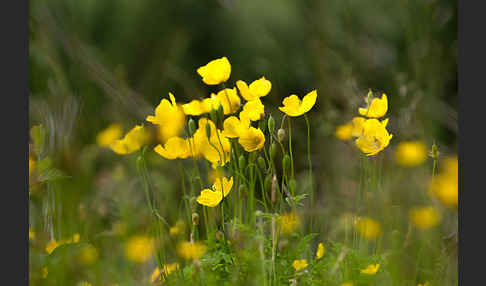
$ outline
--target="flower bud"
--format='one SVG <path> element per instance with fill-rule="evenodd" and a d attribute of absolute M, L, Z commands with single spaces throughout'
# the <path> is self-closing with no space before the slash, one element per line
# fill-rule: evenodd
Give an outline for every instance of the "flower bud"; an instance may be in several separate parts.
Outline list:
<path fill-rule="evenodd" d="M 209 123 L 210 122 L 206 122 L 205 128 L 206 130 L 206 134 L 208 139 L 211 138 L 211 127 Z"/>
<path fill-rule="evenodd" d="M 273 142 L 270 147 L 270 157 L 272 161 L 275 157 L 277 153 L 277 144 L 274 142 Z"/>
<path fill-rule="evenodd" d="M 243 199 L 246 195 L 248 190 L 246 185 L 245 184 L 241 184 L 239 187 L 240 199 Z"/>
<path fill-rule="evenodd" d="M 434 142 L 431 148 L 431 151 L 429 152 L 429 156 L 435 160 L 437 159 L 440 153 L 438 149 L 438 146 L 434 143 L 436 142 Z"/>
<path fill-rule="evenodd" d="M 289 179 L 289 187 L 291 194 L 295 194 L 296 189 L 297 185 L 297 183 L 295 179 L 291 179 L 290 181 Z"/>
<path fill-rule="evenodd" d="M 238 161 L 238 165 L 241 171 L 242 170 L 246 167 L 246 157 L 245 159 L 244 155 L 240 155 Z"/>
<path fill-rule="evenodd" d="M 277 137 L 279 141 L 280 142 L 281 142 L 285 139 L 286 135 L 286 131 L 284 129 L 280 128 L 279 130 L 278 128 Z"/>
<path fill-rule="evenodd" d="M 195 122 L 191 117 L 188 122 L 189 136 L 192 137 L 196 131 L 196 126 Z"/>
<path fill-rule="evenodd" d="M 284 156 L 282 161 L 283 167 L 284 172 L 288 171 L 290 167 L 290 156 L 288 154 L 284 154 L 286 155 Z"/>
<path fill-rule="evenodd" d="M 213 121 L 216 125 L 218 121 L 218 113 L 217 115 L 218 111 L 215 109 L 211 109 L 210 114 L 211 121 Z"/>
<path fill-rule="evenodd" d="M 257 160 L 259 167 L 263 170 L 267 169 L 266 168 L 266 164 L 265 159 L 261 156 L 259 156 Z"/>
<path fill-rule="evenodd" d="M 265 177 L 264 183 L 264 187 L 265 191 L 269 191 L 271 189 L 272 185 L 272 176 L 273 175 L 269 174 Z"/>
<path fill-rule="evenodd" d="M 218 107 L 218 117 L 222 119 L 224 119 L 224 109 L 222 105 L 220 104 Z"/>
<path fill-rule="evenodd" d="M 197 226 L 199 223 L 199 217 L 198 213 L 193 213 L 192 216 L 192 222 L 194 226 Z"/>
<path fill-rule="evenodd" d="M 275 121 L 271 115 L 270 114 L 268 121 L 268 129 L 271 134 L 275 131 Z"/>

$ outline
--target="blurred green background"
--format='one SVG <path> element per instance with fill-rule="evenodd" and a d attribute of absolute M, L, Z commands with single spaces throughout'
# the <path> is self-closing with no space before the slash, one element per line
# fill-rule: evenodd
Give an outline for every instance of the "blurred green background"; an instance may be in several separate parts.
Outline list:
<path fill-rule="evenodd" d="M 38 215 L 53 212 L 63 220 L 57 236 L 62 237 L 76 232 L 97 235 L 117 221 L 125 219 L 134 221 L 128 232 L 140 229 L 151 215 L 144 209 L 143 194 L 134 196 L 136 189 L 121 192 L 116 189 L 136 184 L 134 158 L 125 159 L 95 146 L 96 134 L 113 122 L 121 122 L 126 130 L 143 121 L 169 92 L 174 92 L 178 103 L 205 97 L 217 90 L 202 83 L 196 69 L 213 59 L 226 56 L 232 64 L 232 71 L 228 86 L 233 86 L 238 78 L 249 82 L 264 76 L 272 82 L 272 91 L 263 99 L 266 113 L 279 118 L 278 107 L 284 97 L 294 93 L 302 96 L 316 88 L 319 95 L 317 103 L 310 113 L 312 141 L 311 146 L 316 185 L 324 206 L 345 206 L 347 196 L 332 196 L 353 187 L 339 183 L 337 177 L 357 176 L 355 168 L 359 161 L 352 160 L 353 150 L 334 136 L 335 127 L 355 117 L 369 89 L 387 94 L 389 102 L 389 131 L 395 135 L 389 148 L 382 153 L 385 160 L 391 160 L 393 147 L 398 141 L 421 139 L 430 147 L 435 140 L 443 154 L 456 154 L 457 144 L 457 1 L 449 0 L 300 1 L 280 0 L 213 1 L 53 0 L 46 1 L 30 0 L 29 56 L 30 126 L 41 123 L 48 131 L 48 143 L 43 152 L 71 179 L 55 183 L 63 207 L 52 210 L 39 202 L 31 204 L 31 224 L 50 231 L 50 224 Z M 176 172 L 167 161 L 157 157 L 152 162 L 158 170 L 155 179 L 162 188 L 177 189 Z M 297 171 L 306 169 L 306 131 L 304 119 L 295 121 L 295 153 L 303 155 L 296 158 Z M 97 217 L 83 222 L 82 211 Z M 172 222 L 177 219 L 177 214 L 166 213 Z M 129 217 L 135 212 L 138 218 Z"/>

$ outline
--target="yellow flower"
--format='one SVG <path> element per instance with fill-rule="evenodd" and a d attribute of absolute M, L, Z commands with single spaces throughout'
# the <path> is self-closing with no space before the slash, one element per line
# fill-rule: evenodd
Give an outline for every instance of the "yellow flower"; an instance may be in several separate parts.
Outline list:
<path fill-rule="evenodd" d="M 342 283 L 341 286 L 352 286 L 354 285 L 350 282 L 344 282 L 346 283 Z"/>
<path fill-rule="evenodd" d="M 295 212 L 291 212 L 284 214 L 279 217 L 278 222 L 280 229 L 284 234 L 289 234 L 294 232 L 300 225 L 300 221 L 298 217 Z"/>
<path fill-rule="evenodd" d="M 239 108 L 241 103 L 241 99 L 240 98 L 237 94 L 236 88 L 231 89 L 227 88 L 226 89 L 219 91 L 217 95 L 216 96 L 218 103 L 222 105 L 223 107 L 224 114 L 227 115 L 236 112 Z"/>
<path fill-rule="evenodd" d="M 318 260 L 322 258 L 325 252 L 325 249 L 323 244 L 321 243 L 319 243 L 318 246 L 316 253 L 316 259 Z"/>
<path fill-rule="evenodd" d="M 378 238 L 381 234 L 382 232 L 380 224 L 374 220 L 368 217 L 367 217 L 359 219 L 356 223 L 355 227 L 358 233 L 365 238 L 370 240 Z"/>
<path fill-rule="evenodd" d="M 345 124 L 344 124 L 337 126 L 335 133 L 335 136 L 339 139 L 345 141 L 352 139 L 353 125 L 352 123 L 347 123 Z"/>
<path fill-rule="evenodd" d="M 356 146 L 364 153 L 368 156 L 375 155 L 388 146 L 391 139 L 393 135 L 388 133 L 386 129 L 386 125 L 389 120 L 384 120 L 381 122 L 376 119 L 367 119 L 362 126 L 363 130 L 361 136 L 358 137 L 355 142 Z"/>
<path fill-rule="evenodd" d="M 380 264 L 374 264 L 376 265 L 371 264 L 366 268 L 361 270 L 361 273 L 369 275 L 373 275 L 376 274 L 379 268 Z"/>
<path fill-rule="evenodd" d="M 47 277 L 48 273 L 48 268 L 46 267 L 42 267 L 41 271 L 41 275 L 42 279 L 45 279 Z"/>
<path fill-rule="evenodd" d="M 250 101 L 262 97 L 266 96 L 270 91 L 272 86 L 270 81 L 266 80 L 265 77 L 263 77 L 259 79 L 254 81 L 248 86 L 244 81 L 240 80 L 236 82 L 236 84 L 242 96 L 246 101 Z"/>
<path fill-rule="evenodd" d="M 216 180 L 212 187 L 212 190 L 208 189 L 202 190 L 198 198 L 197 197 L 197 202 L 202 205 L 210 207 L 214 207 L 218 205 L 223 198 L 223 194 L 225 198 L 229 193 L 233 185 L 233 176 L 229 180 L 223 177 L 222 179 L 220 178 L 216 179 Z"/>
<path fill-rule="evenodd" d="M 123 133 L 123 129 L 121 125 L 117 123 L 115 123 L 110 125 L 105 129 L 103 130 L 97 135 L 96 140 L 97 144 L 102 147 L 109 147 L 110 145 L 121 137 Z"/>
<path fill-rule="evenodd" d="M 150 115 L 146 117 L 146 120 L 158 126 L 158 130 L 160 139 L 163 142 L 172 137 L 179 135 L 183 129 L 185 125 L 185 115 L 182 108 L 176 104 L 175 98 L 173 94 L 169 92 L 170 101 L 166 99 L 162 99 L 158 105 L 155 110 L 155 116 Z"/>
<path fill-rule="evenodd" d="M 190 102 L 182 105 L 183 112 L 187 115 L 199 116 L 200 115 L 205 113 L 209 113 L 211 111 L 212 105 L 210 101 L 206 100 L 201 101 L 199 100 L 193 100 Z"/>
<path fill-rule="evenodd" d="M 377 98 L 374 98 L 371 102 L 367 108 L 359 108 L 358 112 L 359 111 L 360 115 L 365 116 L 371 118 L 379 118 L 383 117 L 386 113 L 388 108 L 388 103 L 386 94 L 382 94 L 382 98 L 381 99 Z"/>
<path fill-rule="evenodd" d="M 415 226 L 420 229 L 427 229 L 435 226 L 440 222 L 441 216 L 437 209 L 431 206 L 425 207 L 417 207 L 410 210 L 409 214 L 409 218 L 411 222 Z"/>
<path fill-rule="evenodd" d="M 408 167 L 412 167 L 420 165 L 426 161 L 427 155 L 427 149 L 424 143 L 420 141 L 406 141 L 398 144 L 395 153 L 395 158 L 398 164 L 402 166 Z"/>
<path fill-rule="evenodd" d="M 300 260 L 294 260 L 292 264 L 293 268 L 297 271 L 299 271 L 306 268 L 308 265 L 306 259 L 302 259 Z"/>
<path fill-rule="evenodd" d="M 231 65 L 226 57 L 221 57 L 223 58 L 216 59 L 209 62 L 208 64 L 197 69 L 197 73 L 201 76 L 204 83 L 208 85 L 216 85 L 225 82 L 229 79 L 231 72 Z"/>
<path fill-rule="evenodd" d="M 148 236 L 140 235 L 135 235 L 128 239 L 125 245 L 125 255 L 128 260 L 138 263 L 142 263 L 146 261 L 151 258 L 155 250 L 154 240 Z"/>
<path fill-rule="evenodd" d="M 95 247 L 91 246 L 93 245 L 88 245 L 88 246 L 83 248 L 80 252 L 80 256 L 79 258 L 81 263 L 85 265 L 90 265 L 94 263 L 98 258 L 98 252 Z"/>
<path fill-rule="evenodd" d="M 176 136 L 168 139 L 165 143 L 163 148 L 161 144 L 155 146 L 154 151 L 163 157 L 170 160 L 179 158 L 183 159 L 187 158 L 190 154 L 190 150 L 189 140 L 181 138 Z"/>
<path fill-rule="evenodd" d="M 174 236 L 180 234 L 185 231 L 184 230 L 185 226 L 183 221 L 182 220 L 178 220 L 174 226 L 170 227 L 169 231 L 170 235 Z"/>
<path fill-rule="evenodd" d="M 151 276 L 151 280 L 153 283 L 157 281 L 162 281 L 162 277 L 165 272 L 165 274 L 166 276 L 179 269 L 179 264 L 177 263 L 173 263 L 169 264 L 165 264 L 163 267 L 164 270 L 162 272 L 160 268 L 156 267 L 153 272 Z"/>
<path fill-rule="evenodd" d="M 187 242 L 182 242 L 178 244 L 177 248 L 177 252 L 179 256 L 186 260 L 196 260 L 200 258 L 205 252 L 207 247 L 203 244 L 198 242 L 193 243 L 185 241 Z"/>
<path fill-rule="evenodd" d="M 313 107 L 315 103 L 317 98 L 317 93 L 315 89 L 303 97 L 302 102 L 297 95 L 291 95 L 283 99 L 283 107 L 279 107 L 280 110 L 289 116 L 294 117 L 301 116 L 307 112 Z"/>
<path fill-rule="evenodd" d="M 241 132 L 238 140 L 239 144 L 243 147 L 245 151 L 250 152 L 258 150 L 262 148 L 263 148 L 265 141 L 265 137 L 262 131 L 258 128 L 250 127 L 250 128 L 245 130 Z"/>
<path fill-rule="evenodd" d="M 452 208 L 457 208 L 458 204 L 458 162 L 457 158 L 451 158 L 445 158 L 441 173 L 435 176 L 432 180 L 429 186 L 429 192 L 442 204 L 447 207 Z"/>
<path fill-rule="evenodd" d="M 115 153 L 123 155 L 132 153 L 140 149 L 144 144 L 148 142 L 150 134 L 140 125 L 137 125 L 129 131 L 122 139 L 114 141 L 110 146 L 110 147 Z"/>
<path fill-rule="evenodd" d="M 249 101 L 244 105 L 243 109 L 240 113 L 240 120 L 246 120 L 257 121 L 263 118 L 264 114 L 264 106 L 261 101 L 260 99 L 255 99 L 250 101 Z"/>
<path fill-rule="evenodd" d="M 361 117 L 354 117 L 352 120 L 352 127 L 351 135 L 354 137 L 358 137 L 362 135 L 363 129 L 363 125 L 366 120 L 365 118 Z M 386 122 L 388 122 L 387 120 Z"/>
<path fill-rule="evenodd" d="M 218 164 L 224 165 L 225 163 L 229 162 L 231 145 L 229 140 L 223 134 L 221 130 L 217 129 L 214 123 L 206 118 L 199 118 L 198 128 L 195 133 L 193 137 L 194 141 L 194 150 L 195 156 L 203 155 L 206 160 L 210 161 L 213 165 Z M 206 123 L 208 123 L 210 127 L 210 138 L 207 137 L 206 127 Z"/>
<path fill-rule="evenodd" d="M 242 132 L 250 128 L 250 120 L 246 118 L 244 118 L 240 120 L 237 116 L 231 116 L 224 120 L 223 125 L 223 135 L 228 138 L 238 138 Z"/>

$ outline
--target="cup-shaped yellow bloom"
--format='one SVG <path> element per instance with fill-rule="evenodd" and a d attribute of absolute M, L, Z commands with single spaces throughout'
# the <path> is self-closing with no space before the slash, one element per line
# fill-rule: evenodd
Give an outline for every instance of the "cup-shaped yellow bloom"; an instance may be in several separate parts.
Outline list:
<path fill-rule="evenodd" d="M 263 148 L 265 141 L 265 137 L 261 129 L 252 127 L 249 128 L 240 132 L 238 141 L 240 145 L 244 148 L 245 151 L 250 152 L 258 150 L 262 148 Z"/>
<path fill-rule="evenodd" d="M 214 207 L 218 205 L 224 197 L 228 195 L 233 185 L 233 177 L 229 179 L 222 177 L 224 178 L 217 178 L 211 189 L 206 189 L 202 190 L 198 198 L 197 197 L 197 202 L 202 205 L 210 207 Z"/>
<path fill-rule="evenodd" d="M 200 258 L 205 252 L 207 247 L 203 244 L 198 242 L 193 242 L 193 243 L 185 241 L 186 242 L 182 242 L 177 245 L 177 252 L 179 256 L 186 260 L 196 260 Z"/>
<path fill-rule="evenodd" d="M 427 149 L 425 145 L 422 141 L 405 141 L 399 143 L 396 149 L 395 153 L 395 157 L 397 164 L 406 167 L 414 167 L 420 165 L 426 161 L 427 157 Z"/>
<path fill-rule="evenodd" d="M 239 90 L 241 95 L 246 101 L 250 101 L 262 97 L 266 96 L 270 91 L 272 86 L 270 81 L 269 81 L 263 77 L 259 79 L 254 81 L 248 86 L 244 81 L 240 80 L 236 82 L 236 84 Z"/>
<path fill-rule="evenodd" d="M 250 101 L 249 101 L 244 105 L 243 109 L 240 113 L 239 117 L 246 120 L 257 121 L 263 118 L 264 114 L 264 106 L 261 101 L 260 99 L 255 99 Z"/>
<path fill-rule="evenodd" d="M 159 125 L 159 136 L 162 142 L 164 142 L 168 139 L 175 136 L 179 135 L 183 129 L 185 125 L 185 115 L 182 108 L 176 104 L 175 98 L 173 94 L 169 92 L 170 101 L 164 98 L 156 108 L 155 111 L 155 116 L 147 116 L 146 120 L 156 125 Z"/>
<path fill-rule="evenodd" d="M 356 139 L 355 143 L 358 148 L 364 153 L 368 156 L 376 155 L 378 153 L 388 146 L 391 139 L 393 135 L 388 133 L 386 129 L 387 119 L 381 122 L 376 119 L 367 119 L 362 125 L 363 130 L 361 136 Z"/>
<path fill-rule="evenodd" d="M 97 144 L 102 147 L 108 147 L 115 141 L 119 139 L 123 134 L 123 129 L 121 125 L 117 123 L 115 123 L 110 125 L 105 129 L 103 130 L 97 135 L 96 140 Z"/>
<path fill-rule="evenodd" d="M 142 147 L 146 143 L 147 143 L 150 138 L 150 134 L 140 125 L 137 125 L 129 131 L 123 138 L 112 143 L 110 147 L 115 153 L 123 155 L 132 153 L 136 151 Z"/>
<path fill-rule="evenodd" d="M 292 264 L 293 268 L 297 271 L 299 271 L 305 269 L 308 265 L 306 259 L 302 259 L 300 260 L 294 260 Z"/>
<path fill-rule="evenodd" d="M 197 100 L 193 100 L 190 102 L 182 105 L 183 112 L 187 115 L 189 115 L 198 116 L 202 114 L 209 113 L 212 107 L 210 102 L 203 100 L 204 101 Z"/>
<path fill-rule="evenodd" d="M 429 186 L 429 192 L 442 204 L 447 207 L 452 208 L 457 208 L 458 204 L 458 163 L 457 158 L 446 158 L 443 162 L 442 168 L 440 173 L 433 178 Z"/>
<path fill-rule="evenodd" d="M 316 259 L 318 260 L 322 258 L 325 252 L 325 249 L 323 243 L 319 243 L 318 246 L 316 253 Z"/>
<path fill-rule="evenodd" d="M 230 141 L 223 135 L 222 131 L 217 129 L 214 123 L 206 118 L 200 118 L 198 124 L 198 128 L 194 135 L 194 144 L 193 148 L 196 154 L 202 155 L 206 160 L 210 161 L 213 165 L 218 164 L 223 165 L 229 162 L 230 156 L 229 154 L 231 147 Z M 206 130 L 206 121 L 210 126 L 210 137 L 208 138 Z"/>
<path fill-rule="evenodd" d="M 171 160 L 179 158 L 183 159 L 187 158 L 190 154 L 190 150 L 189 140 L 181 138 L 176 136 L 176 137 L 169 138 L 163 146 L 160 144 L 155 147 L 153 150 L 163 157 Z"/>
<path fill-rule="evenodd" d="M 222 105 L 225 116 L 226 115 L 233 113 L 234 113 L 239 109 L 241 102 L 241 100 L 237 93 L 236 88 L 231 89 L 227 88 L 226 89 L 219 91 L 216 96 L 218 103 Z"/>
<path fill-rule="evenodd" d="M 317 98 L 317 93 L 315 89 L 303 97 L 302 102 L 297 95 L 291 95 L 283 99 L 283 107 L 279 107 L 280 110 L 289 116 L 294 117 L 301 116 L 307 112 L 313 107 L 315 103 Z"/>
<path fill-rule="evenodd" d="M 382 235 L 381 225 L 376 221 L 368 217 L 365 217 L 360 219 L 356 222 L 355 227 L 358 233 L 363 237 L 369 240 L 373 240 L 377 238 Z"/>
<path fill-rule="evenodd" d="M 366 120 L 365 118 L 361 117 L 354 117 L 352 120 L 352 128 L 351 135 L 354 137 L 358 137 L 362 135 L 363 131 L 363 125 Z"/>
<path fill-rule="evenodd" d="M 146 261 L 151 258 L 155 251 L 155 247 L 154 240 L 150 237 L 143 235 L 137 235 L 132 237 L 126 242 L 125 247 L 125 255 L 128 260 L 138 263 L 142 263 Z"/>
<path fill-rule="evenodd" d="M 383 94 L 381 98 L 374 98 L 371 102 L 367 108 L 359 108 L 358 112 L 359 111 L 360 115 L 365 116 L 371 118 L 379 118 L 383 117 L 386 113 L 388 108 L 388 103 L 386 94 Z"/>
<path fill-rule="evenodd" d="M 289 234 L 295 232 L 300 226 L 300 222 L 299 218 L 295 212 L 290 212 L 280 216 L 277 222 L 282 233 L 287 234 Z"/>
<path fill-rule="evenodd" d="M 335 136 L 339 139 L 343 141 L 346 141 L 351 139 L 353 134 L 353 124 L 351 123 L 347 123 L 337 126 L 337 127 L 335 131 Z"/>
<path fill-rule="evenodd" d="M 440 222 L 441 216 L 439 212 L 435 207 L 431 206 L 425 207 L 417 207 L 410 210 L 409 215 L 410 222 L 415 226 L 420 229 L 428 229 L 435 226 Z"/>
<path fill-rule="evenodd" d="M 250 121 L 248 118 L 244 118 L 240 120 L 237 116 L 231 116 L 226 119 L 225 120 L 223 124 L 223 134 L 225 137 L 232 138 L 238 138 L 242 132 L 243 132 L 250 128 Z"/>
<path fill-rule="evenodd" d="M 374 265 L 372 264 L 370 265 L 366 268 L 361 270 L 361 273 L 369 275 L 375 275 L 377 272 L 380 266 L 380 264 L 376 264 Z"/>
<path fill-rule="evenodd" d="M 197 69 L 197 73 L 201 76 L 204 83 L 208 85 L 216 85 L 225 82 L 229 79 L 231 72 L 231 67 L 230 63 L 226 57 L 221 57 L 223 58 L 216 59 L 209 62 L 208 64 Z"/>

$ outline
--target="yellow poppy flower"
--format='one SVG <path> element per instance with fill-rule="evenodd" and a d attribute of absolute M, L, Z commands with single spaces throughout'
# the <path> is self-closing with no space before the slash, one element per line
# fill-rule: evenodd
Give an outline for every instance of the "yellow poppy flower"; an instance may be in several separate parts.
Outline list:
<path fill-rule="evenodd" d="M 283 107 L 279 107 L 280 110 L 289 116 L 294 117 L 301 116 L 307 112 L 313 107 L 315 103 L 317 98 L 317 93 L 315 89 L 303 97 L 302 102 L 297 95 L 291 95 L 283 99 Z"/>
<path fill-rule="evenodd" d="M 117 140 L 121 137 L 123 133 L 123 129 L 121 125 L 117 123 L 115 123 L 110 125 L 105 129 L 103 130 L 97 135 L 96 140 L 97 144 L 102 147 L 109 147 L 113 142 Z"/>
<path fill-rule="evenodd" d="M 376 264 L 374 265 L 372 264 L 370 265 L 366 268 L 361 270 L 361 273 L 369 275 L 375 275 L 377 272 L 379 268 L 380 264 Z"/>
<path fill-rule="evenodd" d="M 378 238 L 382 234 L 381 225 L 376 221 L 368 217 L 365 217 L 360 219 L 355 223 L 355 227 L 358 233 L 365 238 L 371 240 Z"/>
<path fill-rule="evenodd" d="M 153 150 L 163 157 L 170 160 L 179 158 L 183 159 L 187 158 L 190 154 L 190 149 L 189 140 L 181 138 L 176 136 L 169 139 L 167 141 L 164 145 L 164 147 L 160 144 L 155 147 Z"/>
<path fill-rule="evenodd" d="M 297 271 L 299 271 L 306 268 L 308 265 L 308 264 L 306 260 L 307 259 L 302 259 L 300 260 L 294 260 L 292 264 L 293 268 Z"/>
<path fill-rule="evenodd" d="M 193 242 L 193 243 L 185 241 L 186 242 L 180 242 L 177 246 L 177 252 L 179 256 L 186 260 L 196 260 L 200 258 L 205 252 L 207 247 L 203 244 L 198 242 Z"/>
<path fill-rule="evenodd" d="M 222 105 L 225 116 L 226 115 L 236 112 L 239 108 L 241 103 L 241 100 L 237 93 L 236 88 L 231 89 L 227 88 L 226 89 L 219 91 L 216 96 L 218 103 Z"/>
<path fill-rule="evenodd" d="M 435 226 L 440 222 L 441 216 L 438 210 L 430 205 L 426 207 L 417 207 L 410 210 L 409 215 L 410 220 L 413 225 L 420 229 L 428 229 Z"/>
<path fill-rule="evenodd" d="M 48 268 L 46 267 L 42 267 L 41 271 L 41 275 L 42 279 L 45 279 L 48 275 Z"/>
<path fill-rule="evenodd" d="M 138 263 L 142 263 L 146 261 L 151 258 L 155 251 L 155 247 L 154 240 L 150 237 L 143 235 L 137 235 L 132 237 L 126 242 L 125 247 L 125 255 L 128 260 Z"/>
<path fill-rule="evenodd" d="M 142 147 L 149 139 L 150 134 L 146 131 L 144 129 L 141 125 L 137 125 L 127 133 L 123 138 L 112 143 L 110 147 L 115 153 L 123 155 L 132 153 L 136 151 Z"/>
<path fill-rule="evenodd" d="M 388 121 L 389 120 L 385 120 L 381 122 L 376 119 L 367 119 L 362 125 L 363 130 L 361 136 L 358 137 L 355 142 L 356 146 L 364 153 L 368 156 L 376 155 L 378 153 L 388 146 L 390 141 L 393 136 L 392 134 L 389 134 L 385 127 Z"/>
<path fill-rule="evenodd" d="M 448 158 L 444 159 L 443 163 L 443 167 L 440 173 L 433 178 L 429 186 L 429 192 L 442 204 L 447 207 L 452 208 L 457 208 L 458 204 L 458 163 L 457 158 Z"/>
<path fill-rule="evenodd" d="M 285 234 L 289 234 L 295 232 L 300 226 L 300 222 L 299 218 L 295 212 L 290 212 L 279 216 L 278 222 L 277 220 L 280 230 Z"/>
<path fill-rule="evenodd" d="M 200 154 L 207 160 L 214 164 L 219 164 L 223 165 L 229 162 L 230 155 L 229 154 L 231 147 L 230 141 L 223 135 L 222 131 L 217 129 L 214 123 L 206 118 L 200 118 L 198 124 L 198 128 L 193 136 L 195 145 L 194 148 L 196 154 Z M 210 138 L 207 137 L 206 128 L 206 121 L 210 126 Z"/>
<path fill-rule="evenodd" d="M 400 142 L 396 148 L 395 155 L 396 162 L 400 165 L 406 167 L 412 167 L 420 165 L 426 161 L 427 157 L 427 149 L 424 143 L 420 141 L 403 141 L 405 142 Z"/>
<path fill-rule="evenodd" d="M 382 94 L 382 95 L 381 99 L 377 98 L 374 98 L 371 102 L 367 108 L 359 108 L 359 114 L 370 118 L 379 118 L 383 117 L 386 113 L 388 108 L 388 103 L 386 94 Z"/>
<path fill-rule="evenodd" d="M 159 126 L 159 136 L 162 142 L 164 142 L 168 139 L 175 136 L 179 135 L 183 129 L 185 125 L 185 115 L 182 108 L 176 104 L 175 98 L 173 94 L 169 92 L 170 101 L 164 98 L 156 108 L 155 111 L 155 116 L 147 116 L 146 120 L 154 124 Z"/>
<path fill-rule="evenodd" d="M 265 137 L 261 129 L 252 127 L 249 128 L 240 132 L 238 142 L 244 149 L 245 151 L 250 152 L 258 150 L 262 148 L 263 148 L 265 141 Z"/>
<path fill-rule="evenodd" d="M 318 246 L 316 253 L 316 259 L 318 260 L 322 258 L 325 252 L 325 249 L 323 244 L 321 243 L 319 243 Z"/>
<path fill-rule="evenodd" d="M 171 236 L 175 236 L 184 232 L 185 226 L 184 222 L 182 220 L 178 220 L 174 226 L 170 227 L 169 232 Z"/>
<path fill-rule="evenodd" d="M 236 86 L 237 86 L 242 96 L 246 101 L 250 101 L 262 97 L 266 96 L 270 91 L 272 86 L 270 81 L 264 78 L 266 77 L 262 77 L 259 79 L 254 81 L 248 86 L 245 81 L 240 80 L 236 82 Z"/>
<path fill-rule="evenodd" d="M 351 123 L 347 123 L 337 126 L 337 127 L 335 131 L 335 136 L 339 139 L 343 141 L 346 141 L 351 139 L 352 138 L 353 124 Z"/>
<path fill-rule="evenodd" d="M 352 128 L 351 135 L 354 137 L 358 137 L 362 135 L 363 129 L 363 125 L 366 120 L 365 118 L 361 117 L 354 117 L 352 120 Z"/>
<path fill-rule="evenodd" d="M 211 105 L 209 105 L 209 109 L 207 103 L 199 100 L 193 100 L 190 102 L 182 105 L 183 112 L 187 115 L 199 116 L 199 115 L 210 112 L 211 108 Z"/>
<path fill-rule="evenodd" d="M 197 73 L 201 76 L 204 83 L 208 85 L 216 85 L 225 82 L 229 79 L 231 72 L 231 67 L 230 63 L 226 57 L 221 57 L 223 58 L 216 59 L 209 62 L 208 64 L 197 69 Z"/>
<path fill-rule="evenodd" d="M 224 197 L 228 195 L 233 185 L 233 177 L 229 179 L 222 177 L 224 178 L 217 178 L 211 189 L 213 190 L 207 189 L 202 190 L 198 198 L 197 197 L 197 202 L 202 205 L 210 207 L 214 207 L 218 205 Z"/>
<path fill-rule="evenodd" d="M 257 121 L 264 117 L 264 106 L 261 101 L 260 99 L 255 99 L 250 101 L 249 101 L 244 105 L 243 109 L 240 113 L 240 119 L 250 120 L 253 121 Z"/>
<path fill-rule="evenodd" d="M 238 117 L 234 116 L 229 116 L 223 123 L 223 134 L 225 137 L 232 138 L 238 138 L 242 132 L 250 128 L 250 121 L 248 118 L 244 118 L 240 120 Z"/>

